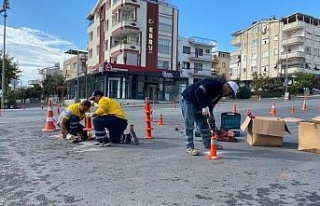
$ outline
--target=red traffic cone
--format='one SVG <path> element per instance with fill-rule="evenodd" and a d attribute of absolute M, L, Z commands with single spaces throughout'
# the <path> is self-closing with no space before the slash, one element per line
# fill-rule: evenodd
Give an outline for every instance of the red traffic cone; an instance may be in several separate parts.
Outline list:
<path fill-rule="evenodd" d="M 44 130 L 43 128 L 42 131 L 47 132 L 52 132 L 56 130 L 54 123 L 53 114 L 51 102 L 51 100 L 48 105 L 48 108 L 46 122 Z"/>
<path fill-rule="evenodd" d="M 90 117 L 86 117 L 85 120 L 85 128 L 82 130 L 87 131 L 91 131 L 92 129 L 92 120 L 91 122 L 92 118 Z"/>
<path fill-rule="evenodd" d="M 160 114 L 158 122 L 159 127 L 160 126 L 164 125 L 163 121 L 163 117 L 162 114 Z"/>
<path fill-rule="evenodd" d="M 217 154 L 217 139 L 215 134 L 213 133 L 212 132 L 211 138 L 211 142 L 209 154 L 208 153 L 207 158 L 210 160 L 214 160 L 222 158 L 218 155 Z"/>
<path fill-rule="evenodd" d="M 270 112 L 270 113 L 272 116 L 276 116 L 277 114 L 277 112 L 276 107 L 274 102 L 273 102 Z"/>
<path fill-rule="evenodd" d="M 295 108 L 296 107 L 292 106 L 290 114 L 291 113 L 293 116 L 295 113 Z"/>

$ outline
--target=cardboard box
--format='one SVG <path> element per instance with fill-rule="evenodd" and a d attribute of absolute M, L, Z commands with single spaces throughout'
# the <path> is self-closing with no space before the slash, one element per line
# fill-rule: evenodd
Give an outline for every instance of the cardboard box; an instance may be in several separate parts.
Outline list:
<path fill-rule="evenodd" d="M 310 120 L 312 121 L 304 121 L 298 122 L 298 141 L 299 145 L 298 146 L 298 150 L 302 151 L 311 152 L 320 153 L 320 121 L 314 121 Z"/>
<path fill-rule="evenodd" d="M 252 146 L 278 146 L 278 147 L 282 146 L 283 142 L 284 133 L 286 130 L 289 134 L 290 133 L 284 120 L 281 119 L 277 117 L 257 117 L 253 118 L 247 117 L 244 121 L 241 126 L 241 130 L 244 131 L 247 129 L 247 142 Z"/>

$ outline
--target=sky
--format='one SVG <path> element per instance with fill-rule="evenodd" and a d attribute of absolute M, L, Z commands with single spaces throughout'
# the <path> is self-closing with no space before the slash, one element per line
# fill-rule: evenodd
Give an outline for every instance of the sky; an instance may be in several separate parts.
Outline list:
<path fill-rule="evenodd" d="M 53 66 L 57 62 L 61 64 L 65 60 L 70 56 L 63 53 L 69 49 L 77 49 L 86 50 L 87 38 L 86 30 L 88 23 L 86 17 L 98 0 L 9 0 L 10 4 L 10 10 L 8 10 L 6 39 L 6 52 L 17 61 L 22 72 L 21 78 L 25 85 L 28 80 L 41 78 L 37 73 L 37 69 Z M 217 41 L 218 50 L 230 52 L 235 49 L 229 44 L 232 38 L 231 34 L 239 30 L 247 28 L 252 22 L 257 21 L 275 16 L 277 19 L 288 16 L 296 12 L 304 13 L 312 16 L 316 18 L 320 18 L 320 0 L 259 0 L 225 0 L 221 1 L 215 0 L 169 0 L 168 2 L 176 6 L 179 11 L 179 36 L 186 37 L 190 37 L 195 36 L 210 39 Z M 0 49 L 3 49 L 3 17 L 0 15 Z"/>

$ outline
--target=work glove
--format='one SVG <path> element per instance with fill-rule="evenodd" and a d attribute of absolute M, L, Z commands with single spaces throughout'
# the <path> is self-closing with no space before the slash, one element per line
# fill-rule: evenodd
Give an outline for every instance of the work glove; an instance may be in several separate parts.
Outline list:
<path fill-rule="evenodd" d="M 202 115 L 205 116 L 210 116 L 210 114 L 209 107 L 204 107 L 206 108 L 202 108 Z"/>

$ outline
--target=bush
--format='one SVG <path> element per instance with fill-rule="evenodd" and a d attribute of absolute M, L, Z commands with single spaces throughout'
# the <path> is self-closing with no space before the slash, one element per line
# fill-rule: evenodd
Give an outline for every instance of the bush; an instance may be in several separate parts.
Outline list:
<path fill-rule="evenodd" d="M 267 98 L 280 97 L 284 94 L 283 90 L 275 90 L 271 91 L 266 91 L 261 93 L 261 98 Z"/>
<path fill-rule="evenodd" d="M 238 99 L 249 99 L 251 96 L 251 92 L 250 88 L 246 87 L 240 87 L 236 96 Z"/>

